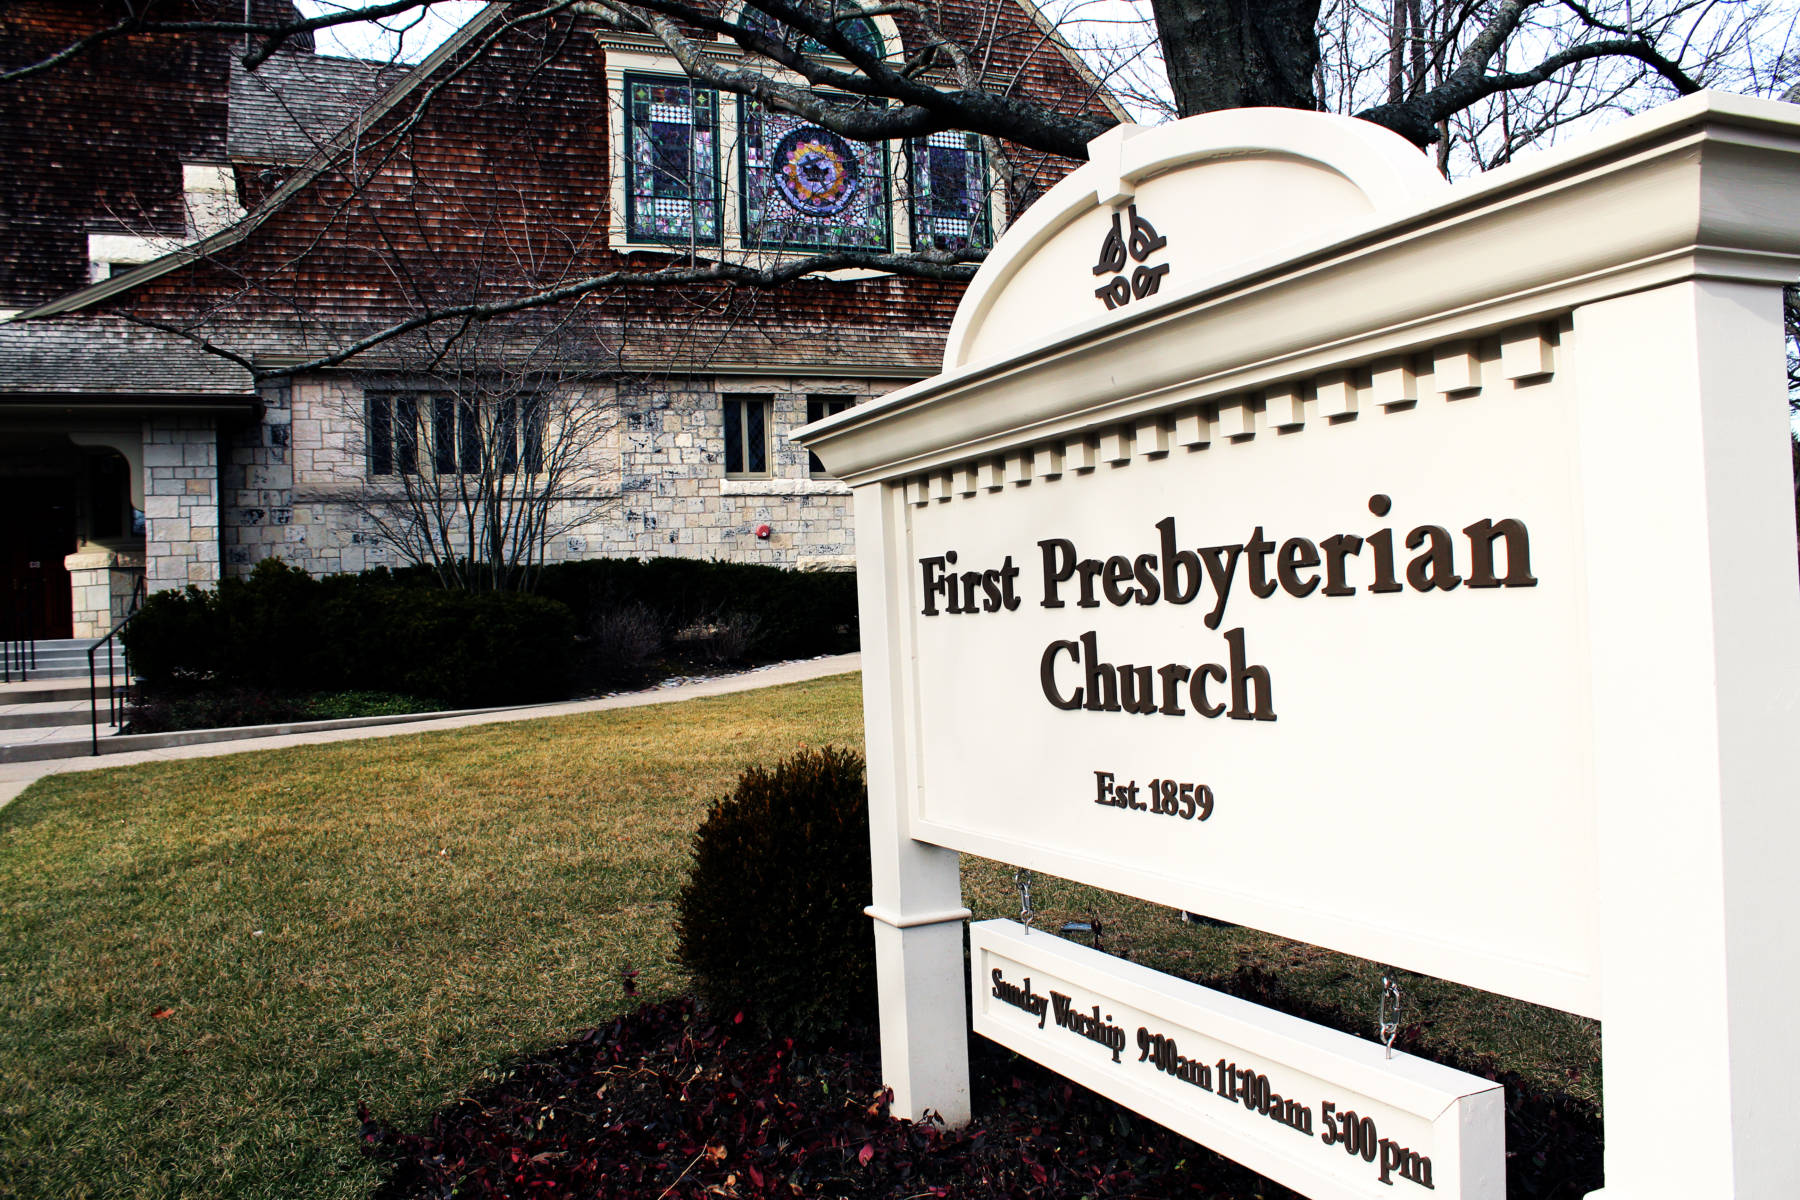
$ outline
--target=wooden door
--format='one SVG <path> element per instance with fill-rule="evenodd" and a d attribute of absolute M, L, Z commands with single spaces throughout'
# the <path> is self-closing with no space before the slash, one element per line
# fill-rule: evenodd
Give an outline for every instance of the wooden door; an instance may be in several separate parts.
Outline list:
<path fill-rule="evenodd" d="M 68 638 L 72 636 L 71 583 L 63 558 L 76 549 L 76 498 L 73 478 L 0 478 L 0 634 L 39 638 Z"/>

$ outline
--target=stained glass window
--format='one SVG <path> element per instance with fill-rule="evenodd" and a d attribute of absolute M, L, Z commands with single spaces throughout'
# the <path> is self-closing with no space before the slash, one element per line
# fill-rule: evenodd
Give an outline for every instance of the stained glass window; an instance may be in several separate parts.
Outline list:
<path fill-rule="evenodd" d="M 988 209 L 988 181 L 984 149 L 978 135 L 947 131 L 909 142 L 911 201 L 914 249 L 961 250 L 967 248 L 984 248 L 992 243 Z"/>
<path fill-rule="evenodd" d="M 836 53 L 812 38 L 802 36 L 798 31 L 759 9 L 746 5 L 741 11 L 740 20 L 743 25 L 790 46 L 797 45 L 801 52 L 808 55 Z M 834 22 L 851 44 L 875 58 L 885 58 L 887 54 L 885 39 L 872 20 L 860 17 L 850 17 Z"/>
<path fill-rule="evenodd" d="M 743 245 L 805 249 L 885 249 L 891 246 L 887 146 L 851 141 L 794 115 L 770 111 L 744 97 L 739 107 L 742 174 Z"/>
<path fill-rule="evenodd" d="M 629 241 L 717 245 L 721 237 L 717 92 L 675 79 L 626 75 L 625 79 L 626 103 L 626 218 Z"/>

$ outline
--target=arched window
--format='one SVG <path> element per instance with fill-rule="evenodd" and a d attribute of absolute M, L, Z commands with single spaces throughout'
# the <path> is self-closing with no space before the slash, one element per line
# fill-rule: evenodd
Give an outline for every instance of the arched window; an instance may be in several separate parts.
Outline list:
<path fill-rule="evenodd" d="M 810 55 L 836 53 L 814 39 L 801 34 L 760 9 L 745 4 L 740 11 L 739 20 L 745 26 Z M 888 53 L 886 39 L 873 20 L 862 17 L 847 17 L 834 22 L 850 43 L 872 57 L 885 58 Z M 817 0 L 822 4 L 829 0 Z"/>

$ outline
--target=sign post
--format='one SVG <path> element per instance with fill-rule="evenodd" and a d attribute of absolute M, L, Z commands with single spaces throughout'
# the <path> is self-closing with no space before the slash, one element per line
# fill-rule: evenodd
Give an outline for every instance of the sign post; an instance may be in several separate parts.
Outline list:
<path fill-rule="evenodd" d="M 1399 138 L 1350 118 L 1261 110 L 1213 114 L 1150 130 L 1118 128 L 1005 234 L 958 308 L 941 375 L 810 427 L 801 437 L 856 494 L 884 1066 L 900 1115 L 968 1115 L 957 852 L 993 858 L 1602 1020 L 1608 1198 L 1800 1195 L 1800 1144 L 1784 1132 L 1785 1082 L 1800 1070 L 1800 1031 L 1785 1010 L 1800 981 L 1800 919 L 1785 893 L 1800 822 L 1787 748 L 1800 690 L 1800 626 L 1779 289 L 1800 273 L 1800 109 L 1705 93 L 1619 125 L 1603 135 L 1450 187 Z M 1474 1125 L 1459 1136 L 1468 1153 L 1498 1155 Z"/>

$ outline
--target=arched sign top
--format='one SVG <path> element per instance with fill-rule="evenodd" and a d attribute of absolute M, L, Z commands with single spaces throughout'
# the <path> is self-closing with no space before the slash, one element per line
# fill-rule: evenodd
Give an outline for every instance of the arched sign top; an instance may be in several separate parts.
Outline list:
<path fill-rule="evenodd" d="M 1167 302 L 1313 245 L 1323 245 L 1379 218 L 1427 207 L 1449 187 L 1424 155 L 1396 134 L 1355 118 L 1283 109 L 1241 109 L 1197 116 L 1158 127 L 1118 126 L 1089 145 L 1089 161 L 1050 190 L 1004 233 L 964 296 L 948 336 L 943 369 L 1003 357 L 1053 336 L 1118 318 L 1130 309 Z"/>

